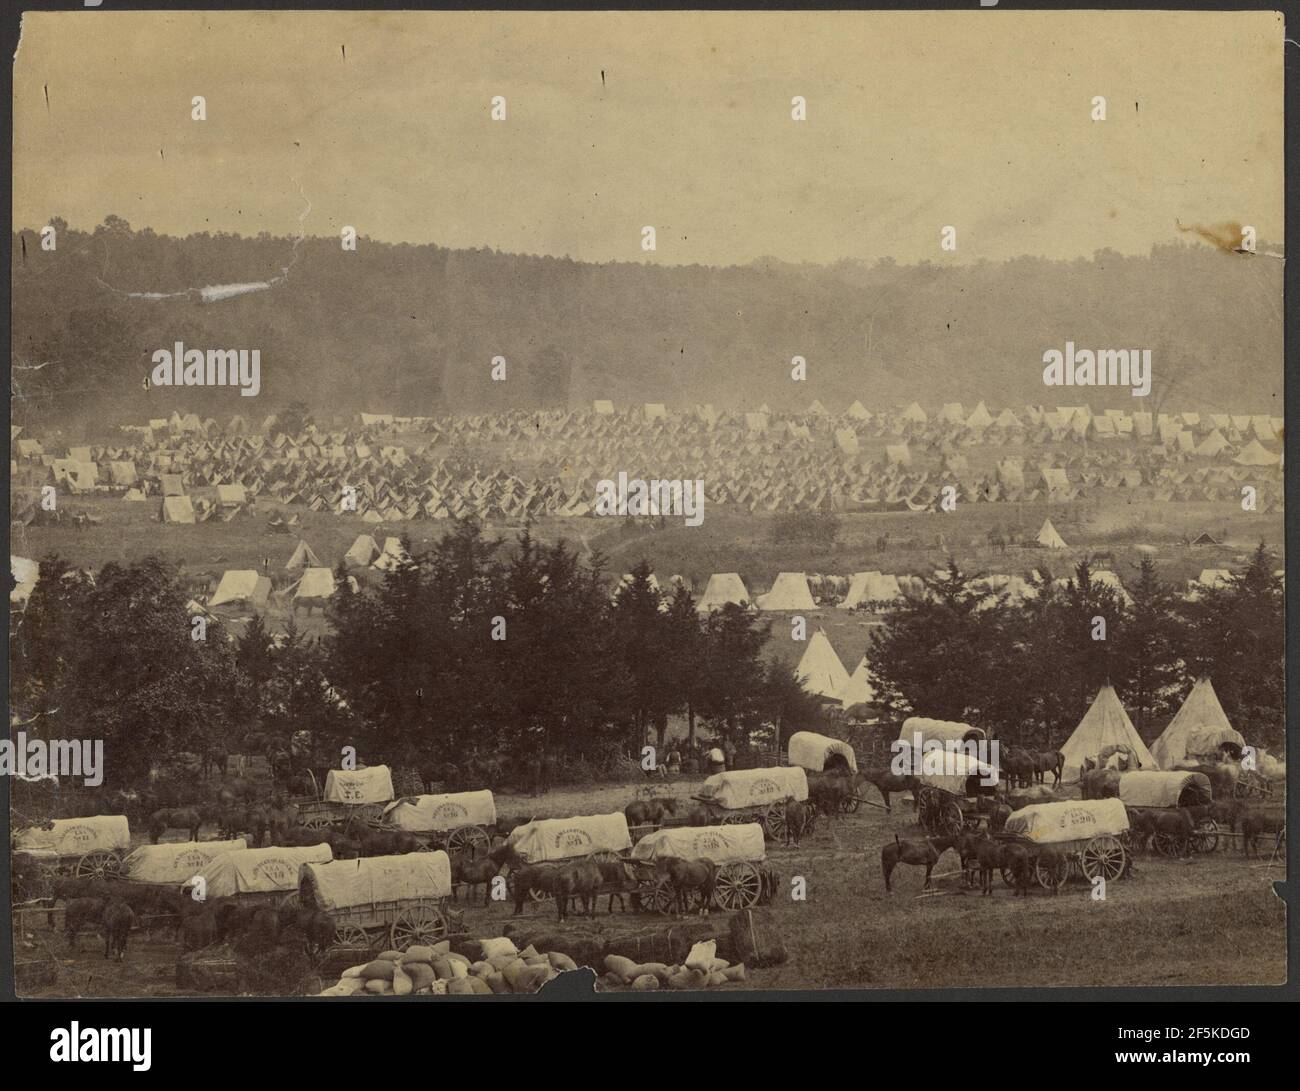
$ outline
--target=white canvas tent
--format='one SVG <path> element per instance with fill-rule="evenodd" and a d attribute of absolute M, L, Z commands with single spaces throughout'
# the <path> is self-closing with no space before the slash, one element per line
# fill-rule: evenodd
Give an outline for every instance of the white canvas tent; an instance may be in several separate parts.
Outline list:
<path fill-rule="evenodd" d="M 1220 744 L 1230 742 L 1244 747 L 1244 737 L 1232 727 L 1208 677 L 1200 677 L 1178 711 L 1151 748 L 1151 753 L 1162 770 L 1173 770 L 1184 760 L 1196 760 L 1193 756 L 1218 755 Z"/>
<path fill-rule="evenodd" d="M 848 710 L 856 706 L 864 704 L 872 704 L 875 699 L 874 690 L 870 683 L 867 659 L 865 655 L 860 661 L 852 674 L 841 696 L 841 705 L 843 709 Z"/>
<path fill-rule="evenodd" d="M 368 567 L 380 554 L 379 548 L 373 537 L 363 534 L 358 536 L 345 555 L 345 563 L 350 567 Z"/>
<path fill-rule="evenodd" d="M 217 588 L 208 604 L 209 609 L 235 604 L 261 607 L 265 605 L 271 589 L 270 579 L 261 576 L 254 570 L 227 570 L 222 576 Z"/>
<path fill-rule="evenodd" d="M 810 592 L 806 574 L 799 572 L 780 572 L 770 591 L 757 597 L 756 604 L 759 610 L 774 611 L 815 610 L 817 606 Z"/>
<path fill-rule="evenodd" d="M 877 602 L 892 602 L 902 597 L 901 589 L 896 576 L 873 570 L 854 574 L 844 600 L 837 605 L 841 609 L 853 609 Z"/>
<path fill-rule="evenodd" d="M 1103 748 L 1117 746 L 1129 746 L 1135 753 L 1141 769 L 1154 770 L 1159 766 L 1134 727 L 1112 686 L 1107 684 L 1102 686 L 1092 704 L 1079 724 L 1061 749 L 1064 760 L 1063 782 L 1070 783 L 1079 780 L 1085 759 L 1096 759 Z"/>
<path fill-rule="evenodd" d="M 735 573 L 715 573 L 710 576 L 708 583 L 697 604 L 697 611 L 702 613 L 721 608 L 728 603 L 734 603 L 741 606 L 748 606 L 750 602 L 749 595 L 739 574 Z"/>
<path fill-rule="evenodd" d="M 299 540 L 291 557 L 284 567 L 288 570 L 325 567 L 305 540 Z"/>
<path fill-rule="evenodd" d="M 328 600 L 335 592 L 334 574 L 331 569 L 323 567 L 312 567 L 305 570 L 301 578 L 295 586 L 294 600 Z"/>
<path fill-rule="evenodd" d="M 1039 544 L 1050 549 L 1067 549 L 1067 545 L 1056 530 L 1049 517 L 1045 521 L 1036 538 Z"/>
<path fill-rule="evenodd" d="M 836 700 L 840 700 L 849 683 L 849 675 L 823 630 L 819 629 L 812 637 L 796 669 L 796 675 L 803 683 L 805 689 L 812 693 Z"/>

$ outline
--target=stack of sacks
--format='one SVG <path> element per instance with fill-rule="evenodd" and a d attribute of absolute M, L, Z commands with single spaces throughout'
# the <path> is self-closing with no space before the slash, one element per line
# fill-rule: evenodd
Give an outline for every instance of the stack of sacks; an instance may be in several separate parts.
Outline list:
<path fill-rule="evenodd" d="M 478 962 L 451 950 L 448 940 L 429 946 L 412 946 L 405 952 L 387 951 L 367 964 L 347 969 L 337 984 L 320 994 L 325 996 L 378 995 L 490 995 L 496 993 L 534 993 L 561 971 L 577 969 L 573 960 L 561 952 L 541 953 L 531 946 L 520 951 L 508 937 L 481 940 L 481 956 Z"/>
<path fill-rule="evenodd" d="M 716 957 L 716 941 L 695 943 L 682 965 L 669 966 L 662 963 L 637 964 L 631 959 L 617 955 L 608 955 L 605 960 L 606 974 L 600 978 L 599 985 L 607 989 L 630 988 L 635 991 L 651 991 L 666 987 L 676 989 L 702 989 L 746 980 L 744 964 L 731 965 L 727 960 Z"/>

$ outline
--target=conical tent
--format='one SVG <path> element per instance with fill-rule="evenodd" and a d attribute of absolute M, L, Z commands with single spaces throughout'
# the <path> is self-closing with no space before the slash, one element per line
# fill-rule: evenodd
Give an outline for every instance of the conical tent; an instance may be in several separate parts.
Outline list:
<path fill-rule="evenodd" d="M 750 599 L 741 577 L 736 573 L 716 573 L 711 575 L 704 592 L 697 604 L 697 610 L 702 613 L 721 608 L 728 603 L 734 603 L 741 606 L 749 606 Z"/>
<path fill-rule="evenodd" d="M 1150 749 L 1161 770 L 1173 770 L 1182 761 L 1216 753 L 1221 743 L 1231 742 L 1241 746 L 1246 745 L 1243 736 L 1232 727 L 1208 677 L 1200 677 L 1177 713 Z"/>
<path fill-rule="evenodd" d="M 1102 686 L 1089 709 L 1061 750 L 1064 760 L 1063 782 L 1073 782 L 1079 780 L 1084 759 L 1096 759 L 1105 747 L 1123 745 L 1135 751 L 1141 770 L 1153 771 L 1158 768 L 1156 761 L 1134 727 L 1112 686 L 1108 684 Z"/>
<path fill-rule="evenodd" d="M 874 691 L 869 681 L 867 660 L 864 655 L 850 677 L 841 695 L 841 705 L 846 710 L 860 704 L 871 704 L 875 697 Z"/>
<path fill-rule="evenodd" d="M 1067 549 L 1067 545 L 1056 530 L 1049 517 L 1044 523 L 1037 536 L 1036 540 L 1039 544 L 1051 549 Z"/>
<path fill-rule="evenodd" d="M 849 676 L 833 647 L 823 631 L 819 629 L 810 640 L 807 648 L 796 669 L 796 675 L 803 683 L 805 689 L 812 693 L 839 701 L 849 684 Z"/>
<path fill-rule="evenodd" d="M 1234 460 L 1235 464 L 1249 466 L 1265 466 L 1277 464 L 1280 460 L 1278 456 L 1270 452 L 1260 444 L 1257 439 L 1252 439 L 1241 451 Z"/>
<path fill-rule="evenodd" d="M 896 576 L 874 571 L 854 573 L 844 600 L 837 606 L 842 609 L 853 609 L 875 602 L 891 602 L 903 596 Z"/>
<path fill-rule="evenodd" d="M 761 610 L 812 610 L 817 608 L 809 589 L 806 574 L 799 572 L 780 572 L 770 591 L 756 597 L 756 605 Z"/>
<path fill-rule="evenodd" d="M 373 537 L 369 535 L 359 535 L 345 555 L 345 563 L 349 566 L 364 567 L 368 566 L 379 556 L 380 550 Z"/>
<path fill-rule="evenodd" d="M 208 604 L 209 608 L 238 604 L 259 607 L 265 606 L 271 589 L 271 583 L 269 579 L 262 577 L 254 570 L 227 570 L 222 576 L 217 588 Z"/>
<path fill-rule="evenodd" d="M 312 567 L 323 567 L 322 563 L 308 544 L 303 540 L 299 540 L 295 549 L 290 559 L 286 564 L 285 568 L 289 570 Z"/>

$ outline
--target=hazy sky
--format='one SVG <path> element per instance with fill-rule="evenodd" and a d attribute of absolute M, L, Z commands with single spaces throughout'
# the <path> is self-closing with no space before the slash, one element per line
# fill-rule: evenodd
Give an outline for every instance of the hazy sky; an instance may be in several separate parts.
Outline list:
<path fill-rule="evenodd" d="M 1179 236 L 1174 224 L 1242 222 L 1280 246 L 1283 201 L 1282 20 L 1273 13 L 1022 13 L 991 9 L 952 13 L 599 13 L 27 13 L 16 64 L 14 225 L 36 227 L 55 214 L 87 229 L 111 212 L 169 235 L 215 230 L 292 235 L 308 199 L 307 234 L 335 234 L 344 223 L 378 239 L 618 260 L 723 264 L 769 255 L 796 262 L 892 256 L 902 262 L 1081 256 L 1106 247 L 1137 254 Z M 943 225 L 957 227 L 956 255 L 938 249 Z M 493 95 L 507 97 L 508 120 L 489 120 Z M 643 224 L 659 233 L 654 255 L 639 248 Z M 1090 120 L 1092 96 L 1107 97 L 1108 120 Z M 790 120 L 794 95 L 808 99 L 808 121 Z M 190 120 L 194 95 L 206 96 L 208 121 Z"/>

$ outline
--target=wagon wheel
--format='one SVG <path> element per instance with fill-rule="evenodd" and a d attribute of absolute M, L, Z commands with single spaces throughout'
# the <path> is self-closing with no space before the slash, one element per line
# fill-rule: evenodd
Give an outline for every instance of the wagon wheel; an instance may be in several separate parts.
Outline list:
<path fill-rule="evenodd" d="M 763 824 L 768 837 L 773 840 L 780 840 L 784 837 L 786 829 L 785 816 L 785 808 L 783 802 L 770 805 L 763 818 Z"/>
<path fill-rule="evenodd" d="M 93 851 L 82 856 L 77 862 L 74 869 L 74 875 L 79 878 L 86 878 L 105 879 L 116 877 L 120 871 L 120 860 L 115 854 L 105 851 Z"/>
<path fill-rule="evenodd" d="M 734 825 L 747 824 L 750 820 L 749 816 L 734 812 L 725 812 L 720 819 L 720 825 Z"/>
<path fill-rule="evenodd" d="M 928 829 L 929 825 L 931 806 L 931 799 L 928 790 L 923 788 L 919 792 L 916 798 L 918 819 L 919 824 L 924 828 Z"/>
<path fill-rule="evenodd" d="M 1212 853 L 1217 849 L 1219 839 L 1218 827 L 1215 821 L 1207 818 L 1198 822 L 1191 838 L 1191 848 L 1197 853 Z"/>
<path fill-rule="evenodd" d="M 1003 866 L 1000 870 L 1001 877 L 1007 886 L 1016 886 L 1016 881 L 1015 874 L 1010 868 Z"/>
<path fill-rule="evenodd" d="M 372 941 L 366 931 L 354 922 L 336 922 L 332 946 L 336 948 L 343 948 L 369 951 L 373 949 Z"/>
<path fill-rule="evenodd" d="M 490 846 L 490 839 L 487 833 L 482 827 L 475 825 L 465 825 L 452 830 L 446 837 L 446 850 L 451 857 L 463 856 L 471 860 L 477 858 L 482 848 L 484 854 Z"/>
<path fill-rule="evenodd" d="M 301 819 L 301 824 L 306 828 L 314 830 L 324 830 L 330 828 L 333 824 L 331 818 L 325 814 L 313 813 L 306 816 Z"/>
<path fill-rule="evenodd" d="M 390 940 L 394 949 L 402 951 L 415 944 L 426 944 L 436 942 L 446 936 L 449 931 L 448 923 L 442 911 L 435 906 L 423 904 L 418 904 L 404 909 L 392 924 L 390 935 Z"/>
<path fill-rule="evenodd" d="M 717 873 L 714 891 L 714 899 L 719 908 L 726 910 L 748 909 L 758 905 L 763 892 L 763 880 L 758 868 L 750 863 L 735 863 L 724 865 Z"/>
<path fill-rule="evenodd" d="M 845 813 L 851 814 L 857 813 L 860 807 L 861 801 L 857 796 L 849 796 L 841 799 L 841 810 Z"/>
<path fill-rule="evenodd" d="M 1178 856 L 1184 839 L 1161 833 L 1156 833 L 1152 840 L 1153 847 L 1161 855 L 1171 857 Z"/>
<path fill-rule="evenodd" d="M 286 908 L 291 909 L 295 909 L 303 906 L 298 892 L 294 891 L 284 896 L 278 903 L 278 907 L 282 909 Z"/>
<path fill-rule="evenodd" d="M 1110 835 L 1101 835 L 1090 840 L 1080 853 L 1080 867 L 1087 880 L 1093 881 L 1100 876 L 1109 881 L 1115 880 L 1123 875 L 1127 868 L 1127 855 L 1123 846 L 1118 839 Z"/>
<path fill-rule="evenodd" d="M 1050 868 L 1040 862 L 1036 864 L 1036 879 L 1041 887 L 1048 890 L 1058 890 L 1067 882 L 1070 870 L 1070 865 L 1068 859 L 1062 856 L 1058 856 L 1055 861 L 1055 866 Z"/>
<path fill-rule="evenodd" d="M 959 805 L 954 801 L 948 801 L 942 805 L 935 817 L 935 823 L 941 832 L 955 837 L 960 835 L 965 828 L 965 818 Z"/>
<path fill-rule="evenodd" d="M 647 909 L 663 915 L 671 915 L 675 907 L 675 892 L 669 879 L 665 878 L 647 883 L 647 891 L 642 897 L 642 904 Z"/>

